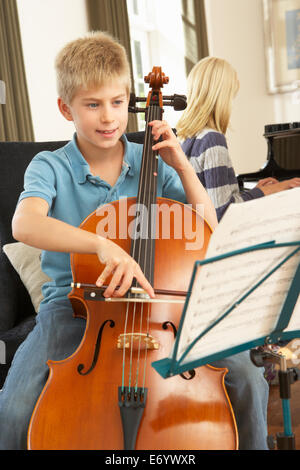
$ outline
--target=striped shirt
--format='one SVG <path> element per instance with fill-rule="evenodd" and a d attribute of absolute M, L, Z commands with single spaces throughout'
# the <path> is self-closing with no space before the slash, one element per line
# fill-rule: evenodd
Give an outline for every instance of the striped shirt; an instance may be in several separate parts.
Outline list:
<path fill-rule="evenodd" d="M 230 203 L 238 203 L 264 196 L 264 193 L 258 188 L 254 188 L 250 190 L 240 191 L 238 183 L 229 154 L 225 136 L 221 133 L 215 130 L 208 128 L 204 128 L 196 137 L 186 139 L 182 144 L 182 148 L 196 172 L 200 181 L 207 191 L 215 207 L 219 222 Z"/>

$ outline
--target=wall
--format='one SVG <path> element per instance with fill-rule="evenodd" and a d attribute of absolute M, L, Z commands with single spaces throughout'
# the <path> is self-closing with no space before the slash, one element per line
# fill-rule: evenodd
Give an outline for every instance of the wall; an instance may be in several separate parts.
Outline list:
<path fill-rule="evenodd" d="M 266 85 L 266 69 L 264 51 L 264 29 L 262 0 L 205 0 L 208 28 L 210 55 L 221 57 L 229 61 L 236 68 L 240 82 L 240 91 L 234 103 L 231 128 L 228 132 L 228 143 L 235 169 L 237 173 L 256 171 L 265 163 L 267 154 L 267 143 L 263 136 L 265 124 L 300 121 L 300 107 L 299 102 L 292 93 L 268 95 Z"/>
<path fill-rule="evenodd" d="M 85 34 L 88 29 L 85 5 L 85 0 L 17 0 L 25 66 L 35 137 L 35 141 L 62 140 L 72 138 L 74 130 L 73 124 L 65 120 L 60 113 L 56 104 L 57 100 L 56 84 L 54 68 L 54 61 L 56 55 L 65 43 Z"/>

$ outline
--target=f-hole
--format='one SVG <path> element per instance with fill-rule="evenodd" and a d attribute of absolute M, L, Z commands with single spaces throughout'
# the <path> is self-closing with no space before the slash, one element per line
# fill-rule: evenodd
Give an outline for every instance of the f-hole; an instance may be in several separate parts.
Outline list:
<path fill-rule="evenodd" d="M 111 324 L 109 325 L 112 329 L 115 325 L 115 322 L 112 320 L 107 320 L 100 326 L 99 330 L 96 343 L 94 352 L 94 356 L 90 367 L 86 372 L 82 372 L 85 367 L 85 365 L 83 364 L 79 364 L 77 368 L 78 373 L 83 376 L 88 374 L 93 370 L 97 363 L 101 344 L 101 340 L 103 331 L 105 325 L 109 322 Z"/>
<path fill-rule="evenodd" d="M 195 370 L 193 369 L 191 370 L 190 370 L 185 373 L 181 373 L 180 376 L 185 380 L 190 380 L 194 378 L 196 374 Z M 162 324 L 162 328 L 166 330 L 169 326 L 171 326 L 173 330 L 174 336 L 175 338 L 177 334 L 177 329 L 175 325 L 170 321 L 167 321 Z M 185 374 L 189 374 L 190 375 L 185 375 Z"/>

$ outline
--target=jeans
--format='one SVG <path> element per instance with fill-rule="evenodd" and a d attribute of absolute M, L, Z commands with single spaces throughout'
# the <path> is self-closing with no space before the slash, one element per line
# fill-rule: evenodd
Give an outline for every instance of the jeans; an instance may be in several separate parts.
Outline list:
<path fill-rule="evenodd" d="M 0 450 L 19 450 L 27 448 L 27 431 L 34 406 L 46 382 L 49 370 L 46 361 L 49 359 L 59 361 L 71 355 L 80 343 L 85 329 L 85 320 L 79 318 L 73 319 L 73 312 L 69 300 L 55 302 L 42 306 L 38 315 L 36 326 L 17 350 L 2 391 L 0 393 Z M 228 393 L 236 418 L 239 435 L 239 449 L 267 449 L 266 441 L 267 429 L 266 419 L 268 398 L 268 386 L 263 376 L 263 371 L 252 364 L 249 357 L 249 352 L 243 352 L 211 364 L 217 367 L 225 367 L 229 369 L 225 381 Z"/>
<path fill-rule="evenodd" d="M 268 450 L 267 441 L 267 410 L 269 394 L 269 387 L 264 377 L 264 368 L 258 368 L 251 362 L 249 351 L 245 351 L 232 356 L 228 357 L 210 364 L 213 366 L 222 368 L 226 367 L 229 371 L 225 377 L 225 383 L 227 391 L 234 413 L 237 425 L 239 438 L 239 450 Z"/>

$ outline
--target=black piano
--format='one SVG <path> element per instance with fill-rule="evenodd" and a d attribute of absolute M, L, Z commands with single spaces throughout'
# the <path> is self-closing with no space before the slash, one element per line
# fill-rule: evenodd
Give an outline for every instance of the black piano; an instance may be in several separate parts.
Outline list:
<path fill-rule="evenodd" d="M 241 189 L 247 189 L 247 182 L 250 188 L 261 179 L 272 176 L 278 179 L 279 181 L 295 177 L 300 177 L 300 122 L 292 122 L 294 123 L 274 124 L 266 125 L 264 129 L 264 136 L 267 140 L 268 147 L 267 154 L 267 160 L 263 167 L 258 171 L 252 173 L 238 174 L 237 178 Z"/>

